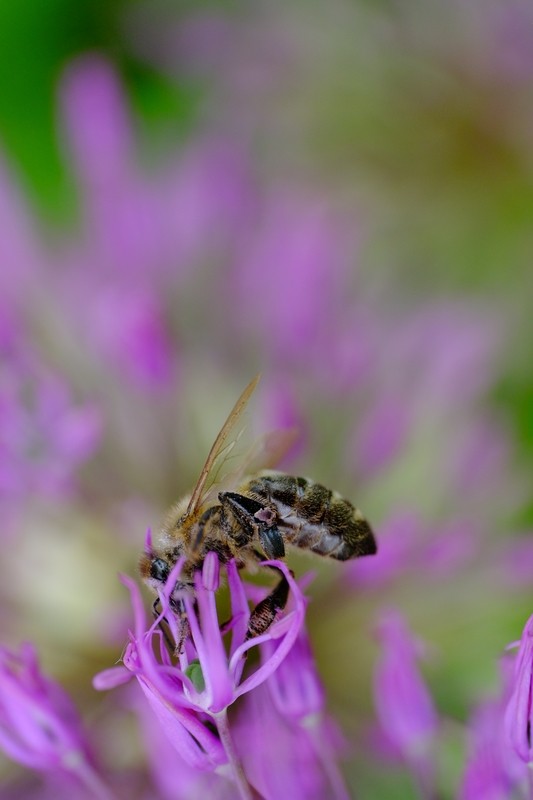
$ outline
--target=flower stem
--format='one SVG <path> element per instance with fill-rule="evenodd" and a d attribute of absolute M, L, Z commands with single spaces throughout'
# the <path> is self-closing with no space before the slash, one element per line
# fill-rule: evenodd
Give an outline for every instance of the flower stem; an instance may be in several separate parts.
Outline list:
<path fill-rule="evenodd" d="M 225 709 L 215 715 L 215 718 L 221 742 L 226 753 L 241 800 L 262 800 L 261 796 L 249 783 L 246 776 L 241 762 L 236 751 L 230 731 L 228 722 L 227 711 Z"/>

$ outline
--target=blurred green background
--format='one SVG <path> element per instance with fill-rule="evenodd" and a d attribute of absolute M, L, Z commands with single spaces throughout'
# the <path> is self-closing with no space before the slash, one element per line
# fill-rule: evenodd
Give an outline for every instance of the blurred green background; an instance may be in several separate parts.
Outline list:
<path fill-rule="evenodd" d="M 163 123 L 181 129 L 193 116 L 197 91 L 196 86 L 172 82 L 135 56 L 125 34 L 127 12 L 135 5 L 125 0 L 99 0 L 77 3 L 67 0 L 52 0 L 48 3 L 30 0 L 19 4 L 3 4 L 0 10 L 0 23 L 3 34 L 3 44 L 0 59 L 0 126 L 3 146 L 10 160 L 18 167 L 28 193 L 42 215 L 51 221 L 65 218 L 73 201 L 72 190 L 61 150 L 57 120 L 57 85 L 63 70 L 73 57 L 87 51 L 97 51 L 108 57 L 118 70 L 129 92 L 129 99 L 138 113 L 137 121 L 148 129 Z"/>

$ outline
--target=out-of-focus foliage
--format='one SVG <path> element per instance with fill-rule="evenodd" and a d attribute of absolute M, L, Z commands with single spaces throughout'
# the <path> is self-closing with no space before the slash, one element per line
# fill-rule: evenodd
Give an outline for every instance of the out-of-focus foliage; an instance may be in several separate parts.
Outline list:
<path fill-rule="evenodd" d="M 0 55 L 0 128 L 4 152 L 10 156 L 21 175 L 26 189 L 45 217 L 52 219 L 68 214 L 73 201 L 71 180 L 60 153 L 56 108 L 57 82 L 68 61 L 77 54 L 89 50 L 97 50 L 109 56 L 123 76 L 135 105 L 141 113 L 139 124 L 150 123 L 162 119 L 171 124 L 174 132 L 181 136 L 195 107 L 197 90 L 193 83 L 170 83 L 163 75 L 135 57 L 124 35 L 125 22 L 132 5 L 128 0 L 92 0 L 79 4 L 69 0 L 52 0 L 43 4 L 37 0 L 26 0 L 20 4 L 5 3 L 0 9 L 0 25 L 3 32 L 3 44 Z"/>

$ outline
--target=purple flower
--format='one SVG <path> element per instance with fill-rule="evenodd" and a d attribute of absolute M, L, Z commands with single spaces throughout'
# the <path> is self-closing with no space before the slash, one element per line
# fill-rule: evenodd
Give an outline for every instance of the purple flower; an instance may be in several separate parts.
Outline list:
<path fill-rule="evenodd" d="M 399 403 L 396 397 L 392 398 L 385 395 L 367 411 L 364 424 L 358 431 L 355 443 L 355 456 L 363 471 L 367 474 L 375 474 L 385 467 L 397 456 L 404 444 L 411 423 L 409 412 L 406 406 Z"/>
<path fill-rule="evenodd" d="M 356 560 L 347 566 L 345 574 L 348 583 L 356 588 L 373 589 L 380 589 L 385 585 L 404 576 L 406 572 L 421 575 L 430 580 L 441 579 L 457 572 L 471 563 L 479 548 L 479 535 L 476 526 L 470 521 L 461 519 L 438 525 L 428 525 L 412 512 L 398 511 L 380 525 L 379 532 L 379 551 L 370 562 L 364 559 Z"/>
<path fill-rule="evenodd" d="M 357 587 L 380 589 L 385 584 L 404 573 L 407 568 L 412 565 L 413 561 L 420 549 L 422 530 L 422 524 L 419 518 L 411 512 L 399 511 L 380 525 L 379 536 L 379 549 L 377 553 L 371 560 L 361 559 L 355 560 L 347 566 L 344 576 L 349 583 Z"/>
<path fill-rule="evenodd" d="M 135 625 L 123 659 L 123 666 L 108 670 L 95 677 L 95 688 L 106 689 L 124 682 L 134 675 L 154 715 L 171 743 L 188 766 L 198 772 L 227 772 L 227 763 L 243 797 L 251 796 L 240 766 L 239 755 L 235 752 L 228 726 L 227 709 L 240 697 L 256 689 L 278 669 L 293 647 L 304 620 L 305 606 L 304 597 L 285 564 L 275 561 L 263 563 L 283 573 L 290 587 L 289 609 L 276 619 L 266 633 L 250 640 L 246 638 L 250 613 L 246 593 L 234 561 L 228 562 L 226 569 L 231 601 L 232 617 L 226 632 L 221 631 L 215 599 L 219 583 L 219 568 L 217 555 L 209 552 L 202 571 L 195 574 L 195 600 L 185 592 L 182 598 L 186 611 L 190 634 L 176 662 L 161 631 L 162 620 L 166 617 L 174 648 L 181 640 L 176 620 L 169 611 L 169 598 L 183 565 L 183 559 L 177 562 L 168 579 L 165 589 L 160 593 L 161 613 L 148 629 L 143 604 L 137 585 L 127 577 L 122 578 L 131 595 Z M 271 649 L 260 665 L 243 677 L 247 652 L 267 642 L 271 643 Z M 223 638 L 227 631 L 229 640 L 227 650 Z"/>
<path fill-rule="evenodd" d="M 127 285 L 122 285 L 118 282 L 113 286 L 94 291 L 94 302 L 90 311 L 90 324 L 94 334 L 93 343 L 102 355 L 123 371 L 125 377 L 142 388 L 151 389 L 167 388 L 174 372 L 173 357 L 173 346 L 168 332 L 164 324 L 164 311 L 160 299 L 154 293 L 147 290 L 137 292 Z"/>
<path fill-rule="evenodd" d="M 240 298 L 241 315 L 240 323 L 247 332 L 253 332 L 263 343 L 267 343 L 276 362 L 289 366 L 304 359 L 311 369 L 329 354 L 330 332 L 329 321 L 339 306 L 340 287 L 339 278 L 345 272 L 337 266 L 341 264 L 340 229 L 330 221 L 328 210 L 312 199 L 292 197 L 281 189 L 266 207 L 264 224 L 245 243 L 235 279 Z M 259 286 L 261 294 L 261 302 L 250 304 L 250 299 L 256 295 Z M 272 325 L 274 309 L 276 324 Z"/>
<path fill-rule="evenodd" d="M 483 701 L 475 710 L 469 723 L 469 743 L 466 767 L 463 777 L 459 796 L 461 800 L 477 800 L 481 798 L 488 800 L 506 800 L 514 796 L 514 790 L 527 783 L 527 769 L 516 753 L 506 733 L 504 722 L 504 715 L 512 686 L 512 664 L 507 657 L 502 664 L 503 685 L 501 696 Z"/>
<path fill-rule="evenodd" d="M 504 572 L 503 577 L 506 587 L 515 589 L 518 587 L 530 587 L 531 577 L 533 569 L 533 536 L 531 531 L 528 531 L 523 534 L 512 539 L 507 538 L 503 544 L 498 555 L 503 567 Z"/>
<path fill-rule="evenodd" d="M 307 635 L 302 630 L 288 655 L 269 679 L 269 688 L 277 709 L 283 715 L 300 722 L 304 722 L 319 716 L 324 711 L 325 697 L 324 689 L 318 674 Z M 262 655 L 265 659 L 273 649 L 273 642 L 266 642 L 262 648 Z"/>
<path fill-rule="evenodd" d="M 186 761 L 177 750 L 144 697 L 135 692 L 135 697 L 131 698 L 131 705 L 139 721 L 140 732 L 147 757 L 152 780 L 156 788 L 158 800 L 189 800 L 196 797 L 208 797 L 214 800 L 232 800 L 235 796 L 233 783 L 223 779 L 214 771 L 199 770 Z"/>
<path fill-rule="evenodd" d="M 347 798 L 341 779 L 336 785 L 335 778 L 330 779 L 324 768 L 323 759 L 332 770 L 336 770 L 331 751 L 336 746 L 335 733 L 323 725 L 316 736 L 281 713 L 273 700 L 268 684 L 263 684 L 247 695 L 238 713 L 234 729 L 234 736 L 237 749 L 241 752 L 244 768 L 252 783 L 266 800 L 277 800 L 284 797 L 289 797 L 295 800 L 320 800 L 324 798 Z"/>
<path fill-rule="evenodd" d="M 83 221 L 82 242 L 61 256 L 67 260 L 62 290 L 64 302 L 77 309 L 72 324 L 85 341 L 89 330 L 89 343 L 95 347 L 99 357 L 108 360 L 112 368 L 123 370 L 127 379 L 145 389 L 167 387 L 174 372 L 172 339 L 166 323 L 165 298 L 157 293 L 153 272 L 157 264 L 167 260 L 164 224 L 165 201 L 161 192 L 154 192 L 147 178 L 139 174 L 133 159 L 133 141 L 129 117 L 118 80 L 112 68 L 97 55 L 82 57 L 72 64 L 63 81 L 63 115 L 68 143 L 83 195 Z"/>
<path fill-rule="evenodd" d="M 319 675 L 306 631 L 302 629 L 292 649 L 276 671 L 268 678 L 267 685 L 277 713 L 284 721 L 284 730 L 292 732 L 295 742 L 287 751 L 284 757 L 287 773 L 285 781 L 295 781 L 299 773 L 296 763 L 291 765 L 290 755 L 298 747 L 309 751 L 308 762 L 316 773 L 316 777 L 306 790 L 302 783 L 299 791 L 305 790 L 301 797 L 327 796 L 341 800 L 349 797 L 337 764 L 337 759 L 342 740 L 334 723 L 325 712 L 325 691 Z M 272 648 L 272 642 L 265 642 L 261 648 L 262 658 L 266 658 Z M 266 796 L 276 797 L 280 794 L 265 792 Z M 280 764 L 275 756 L 271 761 Z M 259 715 L 258 720 L 262 719 L 264 715 Z M 281 749 L 279 741 L 276 746 Z"/>
<path fill-rule="evenodd" d="M 424 793 L 429 794 L 433 779 L 434 764 L 432 751 L 438 728 L 438 716 L 430 694 L 418 669 L 418 663 L 421 653 L 421 644 L 414 639 L 401 615 L 391 611 L 382 617 L 378 629 L 378 634 L 382 647 L 381 655 L 376 666 L 374 677 L 374 702 L 380 724 L 385 734 L 411 768 Z"/>
<path fill-rule="evenodd" d="M 511 695 L 508 702 L 505 714 L 505 727 L 507 737 L 515 751 L 521 760 L 528 764 L 533 763 L 532 725 L 533 717 L 533 615 L 526 623 L 523 631 L 515 661 Z"/>
<path fill-rule="evenodd" d="M 55 779 L 59 777 L 76 781 L 78 785 L 92 797 L 106 800 L 112 796 L 101 780 L 96 770 L 87 739 L 83 731 L 81 721 L 69 698 L 57 683 L 48 678 L 41 672 L 34 649 L 30 644 L 24 644 L 18 654 L 0 646 L 0 746 L 8 757 L 29 768 L 49 774 Z"/>
<path fill-rule="evenodd" d="M 533 37 L 533 14 L 530 4 L 521 0 L 513 0 L 510 2 L 497 5 L 489 16 L 492 51 L 493 69 L 499 80 L 515 87 L 523 85 L 528 87 L 533 67 L 532 49 Z"/>
<path fill-rule="evenodd" d="M 56 500 L 70 494 L 76 483 L 75 477 L 78 468 L 90 458 L 100 441 L 101 419 L 97 408 L 91 404 L 78 405 L 73 400 L 69 386 L 63 378 L 45 367 L 36 351 L 26 342 L 23 326 L 6 317 L 3 321 L 3 329 L 0 333 L 0 502 L 4 508 L 3 531 L 6 527 L 5 508 L 13 509 L 30 495 Z"/>

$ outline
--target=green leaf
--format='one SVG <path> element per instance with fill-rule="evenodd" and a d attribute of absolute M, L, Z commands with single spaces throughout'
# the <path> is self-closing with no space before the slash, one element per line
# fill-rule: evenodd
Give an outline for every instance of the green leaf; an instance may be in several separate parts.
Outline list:
<path fill-rule="evenodd" d="M 190 663 L 190 664 L 187 668 L 185 673 L 192 682 L 197 692 L 201 692 L 205 690 L 205 682 L 201 666 L 199 660 L 196 659 Z"/>

